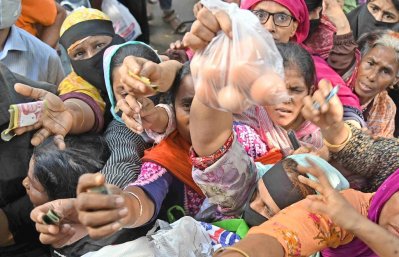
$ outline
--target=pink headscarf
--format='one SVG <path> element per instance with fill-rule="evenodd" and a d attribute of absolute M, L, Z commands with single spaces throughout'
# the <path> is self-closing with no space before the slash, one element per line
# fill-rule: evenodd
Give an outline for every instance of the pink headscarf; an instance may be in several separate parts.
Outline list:
<path fill-rule="evenodd" d="M 250 9 L 257 4 L 262 1 L 272 1 L 277 3 L 283 6 L 289 10 L 298 23 L 298 27 L 295 34 L 297 43 L 301 43 L 307 38 L 309 31 L 310 25 L 308 9 L 304 0 L 241 0 L 241 8 L 249 10 Z"/>

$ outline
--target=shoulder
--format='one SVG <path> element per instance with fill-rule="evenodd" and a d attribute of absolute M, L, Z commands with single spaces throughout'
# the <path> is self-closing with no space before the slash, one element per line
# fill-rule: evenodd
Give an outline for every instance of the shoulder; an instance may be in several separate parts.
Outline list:
<path fill-rule="evenodd" d="M 17 37 L 19 36 L 22 42 L 25 46 L 29 52 L 35 53 L 35 57 L 39 57 L 41 56 L 49 58 L 59 58 L 55 50 L 37 38 L 22 29 L 15 26 L 12 26 L 12 30 L 13 36 Z"/>

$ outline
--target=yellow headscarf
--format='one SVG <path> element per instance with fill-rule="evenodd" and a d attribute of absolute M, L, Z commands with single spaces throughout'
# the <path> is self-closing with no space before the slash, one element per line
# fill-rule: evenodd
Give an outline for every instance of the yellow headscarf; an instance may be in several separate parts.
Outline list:
<path fill-rule="evenodd" d="M 71 27 L 81 22 L 91 20 L 97 20 L 95 19 L 104 20 L 110 20 L 110 18 L 104 13 L 96 9 L 88 8 L 84 7 L 80 7 L 71 13 L 64 21 L 60 30 L 60 38 L 64 33 L 64 32 L 70 28 Z"/>

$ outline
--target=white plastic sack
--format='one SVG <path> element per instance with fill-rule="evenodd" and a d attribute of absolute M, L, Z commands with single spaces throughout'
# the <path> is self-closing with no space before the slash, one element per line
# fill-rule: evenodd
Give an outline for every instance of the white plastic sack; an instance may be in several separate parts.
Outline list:
<path fill-rule="evenodd" d="M 122 37 L 127 41 L 131 41 L 135 39 L 142 34 L 140 26 L 135 18 L 124 5 L 123 5 L 116 0 L 103 0 L 101 7 L 102 11 L 109 16 L 113 24 L 116 33 Z"/>
<path fill-rule="evenodd" d="M 283 79 L 284 75 L 283 62 L 271 34 L 261 25 L 257 17 L 249 11 L 240 9 L 236 4 L 230 4 L 217 0 L 201 0 L 202 4 L 212 12 L 223 11 L 229 15 L 232 23 L 232 38 L 221 32 L 211 41 L 205 49 L 195 54 L 191 64 L 191 69 L 195 84 L 196 95 L 203 104 L 216 109 L 229 111 L 235 113 L 241 113 L 250 106 L 255 104 L 262 105 L 269 105 L 279 103 L 288 99 L 288 93 Z"/>
<path fill-rule="evenodd" d="M 106 246 L 95 252 L 90 252 L 82 256 L 83 257 L 160 257 L 212 257 L 213 250 L 210 237 L 200 223 L 190 217 L 186 216 L 171 224 L 164 221 L 158 220 L 152 230 L 148 232 L 147 236 L 123 244 Z M 154 232 L 157 228 L 161 229 L 156 232 Z"/>

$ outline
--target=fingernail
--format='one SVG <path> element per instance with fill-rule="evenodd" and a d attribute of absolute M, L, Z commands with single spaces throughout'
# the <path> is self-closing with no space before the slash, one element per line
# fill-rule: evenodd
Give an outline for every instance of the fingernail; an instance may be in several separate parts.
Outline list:
<path fill-rule="evenodd" d="M 125 208 L 121 209 L 118 213 L 120 217 L 124 217 L 126 214 L 127 216 L 128 210 L 125 206 Z"/>
<path fill-rule="evenodd" d="M 112 229 L 115 230 L 119 230 L 121 228 L 121 224 L 117 222 L 116 222 L 112 225 Z"/>
<path fill-rule="evenodd" d="M 116 205 L 118 206 L 122 206 L 122 205 L 124 202 L 124 198 L 119 196 L 119 198 L 118 196 L 115 200 Z"/>
<path fill-rule="evenodd" d="M 137 113 L 138 113 L 142 110 L 141 109 L 137 107 L 133 110 Z"/>
<path fill-rule="evenodd" d="M 137 126 L 136 129 L 136 130 L 141 131 L 142 129 L 142 127 L 141 126 Z"/>

